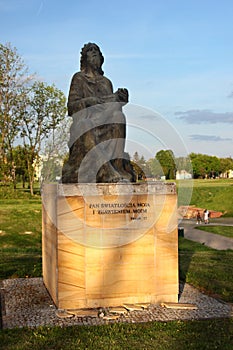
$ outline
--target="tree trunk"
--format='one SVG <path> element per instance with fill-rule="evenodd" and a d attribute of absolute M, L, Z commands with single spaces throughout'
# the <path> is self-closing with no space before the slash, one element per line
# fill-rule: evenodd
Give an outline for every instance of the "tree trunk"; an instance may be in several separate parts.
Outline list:
<path fill-rule="evenodd" d="M 33 188 L 34 180 L 34 170 L 32 166 L 31 170 L 29 165 L 28 167 L 28 172 L 29 182 L 30 192 L 33 197 L 34 193 Z"/>
<path fill-rule="evenodd" d="M 25 176 L 23 174 L 22 179 L 23 184 L 22 185 L 23 189 L 25 189 L 25 185 L 26 179 L 25 181 Z"/>
<path fill-rule="evenodd" d="M 30 178 L 29 182 L 30 180 L 30 193 L 33 197 L 34 194 L 33 185 L 34 182 L 33 179 Z"/>

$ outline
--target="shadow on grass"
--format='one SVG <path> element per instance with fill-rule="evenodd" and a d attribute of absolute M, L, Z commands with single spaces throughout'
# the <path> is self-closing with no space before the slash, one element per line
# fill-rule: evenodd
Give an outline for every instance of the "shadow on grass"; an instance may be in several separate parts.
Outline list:
<path fill-rule="evenodd" d="M 233 272 L 233 250 L 221 251 L 209 248 L 201 244 L 179 237 L 179 276 L 181 287 L 180 296 L 182 293 L 182 287 L 186 282 L 195 287 L 202 292 L 223 302 L 233 303 L 233 282 L 232 278 Z M 212 349 L 230 349 L 233 345 L 233 322 L 232 315 L 229 315 L 229 319 L 219 319 L 206 321 L 197 321 L 197 324 L 203 324 L 203 332 L 201 331 L 195 336 L 190 334 L 190 338 L 187 344 L 189 349 Z M 173 348 L 187 349 L 180 342 L 179 347 L 177 345 Z M 186 333 L 190 333 L 190 322 L 186 323 L 187 328 Z M 224 341 L 228 336 L 228 341 L 224 342 Z M 212 332 L 209 328 L 213 327 Z M 207 340 L 203 340 L 205 336 Z"/>
<path fill-rule="evenodd" d="M 232 278 L 233 272 L 233 250 L 217 250 L 209 248 L 199 243 L 193 242 L 183 238 L 179 238 L 179 267 L 180 281 L 189 283 L 200 290 L 208 294 L 219 298 L 227 302 L 233 302 L 233 282 Z"/>
<path fill-rule="evenodd" d="M 40 255 L 34 253 L 28 254 L 30 253 L 24 253 L 6 252 L 2 249 L 0 252 L 0 279 L 14 278 L 37 277 L 41 277 L 42 273 L 42 259 Z"/>

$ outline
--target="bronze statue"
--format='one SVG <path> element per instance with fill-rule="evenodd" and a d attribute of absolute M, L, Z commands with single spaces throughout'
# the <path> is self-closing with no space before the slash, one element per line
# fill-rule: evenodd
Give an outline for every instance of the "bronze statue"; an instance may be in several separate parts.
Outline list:
<path fill-rule="evenodd" d="M 70 129 L 69 152 L 69 160 L 64 164 L 62 172 L 62 183 L 94 182 L 103 183 L 125 181 L 135 182 L 135 175 L 128 156 L 124 151 L 126 132 L 126 122 L 125 117 L 122 111 L 122 107 L 128 102 L 128 89 L 120 88 L 114 93 L 111 81 L 103 75 L 102 66 L 104 59 L 99 47 L 93 43 L 88 43 L 82 48 L 81 55 L 81 67 L 80 72 L 75 73 L 72 79 L 68 99 L 68 115 L 73 117 L 73 122 Z"/>

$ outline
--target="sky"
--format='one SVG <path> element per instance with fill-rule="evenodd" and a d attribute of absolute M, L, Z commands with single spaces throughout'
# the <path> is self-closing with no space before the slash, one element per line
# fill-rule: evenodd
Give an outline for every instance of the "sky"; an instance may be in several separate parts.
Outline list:
<path fill-rule="evenodd" d="M 127 122 L 127 150 L 131 155 L 135 151 L 149 159 L 161 149 L 172 149 L 177 156 L 182 156 L 192 152 L 224 157 L 233 157 L 233 47 L 232 43 L 233 23 L 233 0 L 214 1 L 210 0 L 154 0 L 134 1 L 120 0 L 112 2 L 108 0 L 101 1 L 67 0 L 0 0 L 0 22 L 1 44 L 9 43 L 15 47 L 32 74 L 36 72 L 37 78 L 49 84 L 54 84 L 68 96 L 70 81 L 73 74 L 79 70 L 80 50 L 86 42 L 95 42 L 100 47 L 105 59 L 103 67 L 105 74 L 112 82 L 115 90 L 119 87 L 125 87 L 129 90 L 130 102 L 124 109 Z"/>

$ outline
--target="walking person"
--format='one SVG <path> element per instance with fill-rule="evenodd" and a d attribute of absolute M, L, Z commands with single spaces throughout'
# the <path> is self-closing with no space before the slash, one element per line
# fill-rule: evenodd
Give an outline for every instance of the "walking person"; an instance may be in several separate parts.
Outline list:
<path fill-rule="evenodd" d="M 209 212 L 206 208 L 204 211 L 204 223 L 207 224 L 209 223 Z"/>
<path fill-rule="evenodd" d="M 196 218 L 196 222 L 197 226 L 199 224 L 201 224 L 202 220 L 199 209 L 197 212 Z"/>

